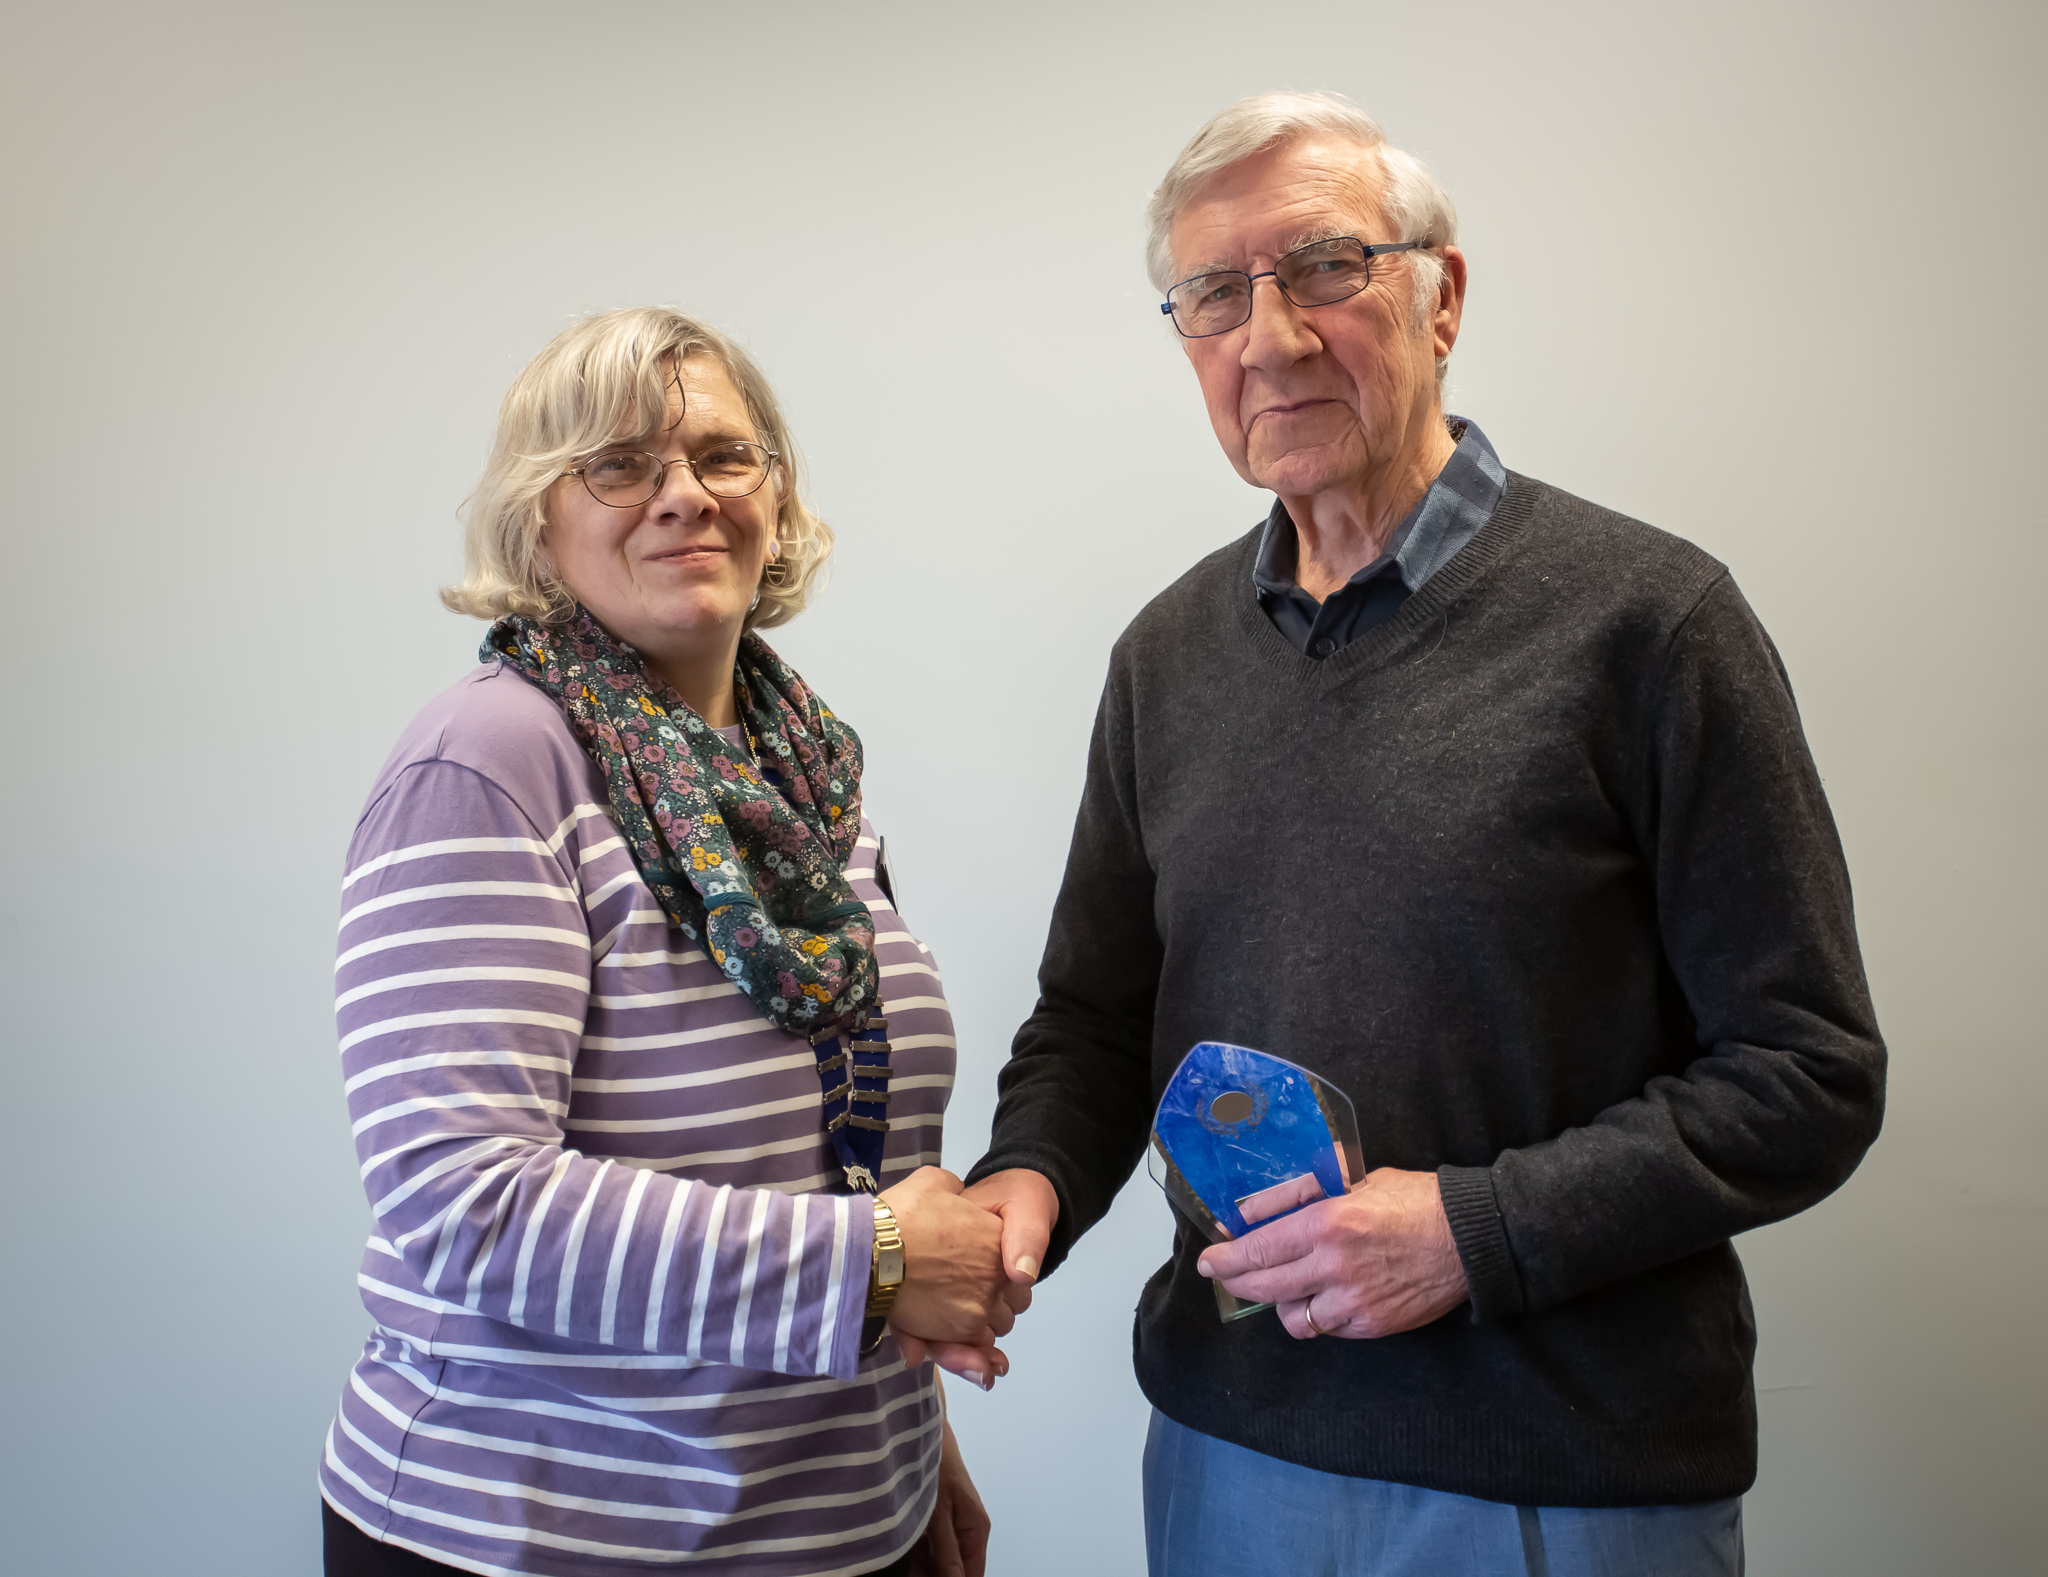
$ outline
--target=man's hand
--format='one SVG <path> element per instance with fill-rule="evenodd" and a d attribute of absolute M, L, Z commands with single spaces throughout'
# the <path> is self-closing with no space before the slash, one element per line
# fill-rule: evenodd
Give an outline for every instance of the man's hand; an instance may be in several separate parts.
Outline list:
<path fill-rule="evenodd" d="M 1058 1214 L 1058 1200 L 1052 1185 L 1041 1173 L 1027 1169 L 1012 1169 L 992 1174 L 966 1190 L 963 1197 L 1001 1218 L 1001 1254 L 1003 1267 L 1013 1287 L 1023 1292 L 1023 1302 L 1011 1304 L 1018 1313 L 1029 1305 L 1029 1288 L 1038 1278 Z"/>
<path fill-rule="evenodd" d="M 1292 1336 L 1383 1337 L 1429 1324 L 1468 1299 L 1470 1292 L 1442 1204 L 1436 1174 L 1380 1168 L 1343 1197 L 1323 1200 L 1230 1242 L 1205 1249 L 1197 1267 L 1244 1301 L 1276 1303 L 1282 1324 Z"/>

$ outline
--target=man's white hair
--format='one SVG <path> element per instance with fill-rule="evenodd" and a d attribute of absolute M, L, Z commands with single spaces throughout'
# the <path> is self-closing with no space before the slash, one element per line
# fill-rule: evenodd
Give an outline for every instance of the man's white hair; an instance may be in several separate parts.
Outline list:
<path fill-rule="evenodd" d="M 1405 254 L 1414 276 L 1413 308 L 1418 328 L 1426 321 L 1443 278 L 1439 250 L 1457 241 L 1457 216 L 1453 203 L 1426 167 L 1412 155 L 1388 143 L 1378 123 L 1346 97 L 1333 93 L 1276 92 L 1244 98 L 1222 111 L 1200 129 L 1175 160 L 1149 200 L 1147 262 L 1151 283 L 1162 296 L 1178 281 L 1169 238 L 1175 218 L 1205 181 L 1222 169 L 1295 137 L 1319 131 L 1349 137 L 1375 156 L 1381 177 L 1380 205 L 1391 233 L 1379 240 L 1425 240 L 1429 248 Z M 1441 384 L 1445 369 L 1441 358 L 1436 371 Z"/>

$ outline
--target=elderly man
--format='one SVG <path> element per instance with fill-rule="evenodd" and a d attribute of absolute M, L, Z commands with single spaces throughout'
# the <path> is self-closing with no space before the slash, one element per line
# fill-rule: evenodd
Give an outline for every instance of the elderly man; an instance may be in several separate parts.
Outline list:
<path fill-rule="evenodd" d="M 1277 94 L 1236 104 L 1197 134 L 1154 194 L 1150 264 L 1224 450 L 1245 480 L 1277 496 L 1264 523 L 1194 567 L 1143 611 L 1115 646 L 1035 1011 L 1018 1035 L 973 1195 L 1004 1215 L 1007 1260 L 1021 1280 L 1051 1269 L 1107 1208 L 1139 1157 L 1157 1096 L 1191 1044 L 1222 1039 L 1287 1058 L 1339 1085 L 1355 1102 L 1369 1174 L 1352 1190 L 1213 1248 L 1186 1228 L 1139 1301 L 1135 1366 L 1155 1413 L 1145 1461 L 1146 1530 L 1155 1574 L 1710 1574 L 1741 1570 L 1740 1499 L 1756 1472 L 1752 1312 L 1731 1236 L 1809 1207 L 1845 1179 L 1878 1131 L 1884 1057 L 1860 965 L 1844 861 L 1779 658 L 1724 567 L 1694 546 L 1505 469 L 1476 425 L 1442 413 L 1441 373 L 1459 332 L 1467 275 L 1450 203 L 1423 168 L 1341 98 Z M 1207 1278 L 1278 1311 L 1224 1324 Z"/>

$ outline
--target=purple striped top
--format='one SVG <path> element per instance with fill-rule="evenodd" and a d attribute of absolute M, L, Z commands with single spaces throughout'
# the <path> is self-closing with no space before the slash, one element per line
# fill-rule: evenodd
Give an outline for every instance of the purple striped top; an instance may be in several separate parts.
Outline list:
<path fill-rule="evenodd" d="M 942 1414 L 931 1366 L 907 1371 L 892 1341 L 864 1360 L 857 1351 L 874 1226 L 865 1197 L 823 1192 L 841 1177 L 823 1133 L 819 1082 L 809 1044 L 770 1026 L 698 948 L 670 929 L 609 817 L 602 780 L 550 698 L 498 664 L 481 667 L 427 707 L 405 732 L 372 791 L 346 862 L 339 944 L 337 1015 L 353 1133 L 375 1224 L 357 1277 L 374 1326 L 327 1438 L 319 1485 L 329 1504 L 371 1534 L 466 1571 L 571 1577 L 660 1564 L 704 1573 L 853 1574 L 886 1564 L 914 1542 L 933 1506 Z M 846 876 L 873 912 L 894 1072 L 883 1186 L 937 1160 L 955 1060 L 953 1025 L 930 952 L 908 934 L 875 880 L 875 833 L 865 822 Z"/>

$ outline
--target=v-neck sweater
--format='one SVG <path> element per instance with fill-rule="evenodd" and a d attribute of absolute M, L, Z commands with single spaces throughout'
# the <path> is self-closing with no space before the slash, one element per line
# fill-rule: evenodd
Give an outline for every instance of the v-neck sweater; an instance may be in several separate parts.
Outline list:
<path fill-rule="evenodd" d="M 1114 647 L 1067 869 L 1041 969 L 1041 996 L 1004 1069 L 991 1149 L 971 1175 L 1029 1166 L 1051 1179 L 1061 1206 L 1049 1270 L 1105 1211 L 1140 1156 L 1158 1094 L 1195 1042 L 1227 1040 L 1287 1058 L 1335 1082 L 1355 1102 L 1367 1166 L 1435 1171 L 1472 1294 L 1469 1308 L 1388 1339 L 1295 1341 L 1270 1314 L 1225 1324 L 1193 1262 L 1205 1243 L 1184 1227 L 1140 1300 L 1134 1341 L 1138 1379 L 1153 1405 L 1189 1428 L 1311 1468 L 1523 1504 L 1655 1504 L 1739 1495 L 1755 1477 L 1754 1326 L 1733 1235 L 1803 1210 L 1841 1183 L 1877 1133 L 1885 1060 L 1860 964 L 1845 863 L 1779 657 L 1723 566 L 1693 545 L 1513 472 L 1489 522 L 1387 621 L 1321 662 L 1295 651 L 1257 606 L 1250 572 L 1258 531 L 1210 556 L 1147 606 Z"/>

